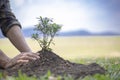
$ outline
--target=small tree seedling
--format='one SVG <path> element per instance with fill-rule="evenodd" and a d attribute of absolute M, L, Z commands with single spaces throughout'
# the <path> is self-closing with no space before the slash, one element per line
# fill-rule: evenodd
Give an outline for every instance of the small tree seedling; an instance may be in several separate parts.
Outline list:
<path fill-rule="evenodd" d="M 50 47 L 51 43 L 55 44 L 53 43 L 53 39 L 57 33 L 57 32 L 61 30 L 62 25 L 61 25 L 54 23 L 52 19 L 48 18 L 47 17 L 43 18 L 40 16 L 38 19 L 38 23 L 39 24 L 35 25 L 35 29 L 33 29 L 37 32 L 33 34 L 32 33 L 32 38 L 34 38 L 39 44 L 43 51 L 44 50 L 48 50 L 48 51 L 52 50 Z"/>

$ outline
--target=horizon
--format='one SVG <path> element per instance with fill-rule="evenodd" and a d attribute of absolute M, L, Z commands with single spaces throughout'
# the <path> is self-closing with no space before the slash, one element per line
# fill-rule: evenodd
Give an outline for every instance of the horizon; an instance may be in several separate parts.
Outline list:
<path fill-rule="evenodd" d="M 91 37 L 96 36 L 109 36 L 113 37 L 114 36 L 118 36 L 119 38 L 120 34 L 120 33 L 110 32 L 110 31 L 96 32 L 91 32 L 87 30 L 82 29 L 82 31 L 80 28 L 79 30 L 67 31 L 59 31 L 58 34 L 59 38 L 61 36 L 62 37 L 63 36 L 67 37 L 80 36 L 78 37 L 87 36 Z M 36 32 L 34 31 L 33 27 L 30 27 L 26 28 L 22 29 L 22 30 L 24 37 L 27 37 L 25 38 L 30 37 L 31 37 L 32 34 Z M 5 38 L 2 34 L 0 29 L 0 38 Z"/>

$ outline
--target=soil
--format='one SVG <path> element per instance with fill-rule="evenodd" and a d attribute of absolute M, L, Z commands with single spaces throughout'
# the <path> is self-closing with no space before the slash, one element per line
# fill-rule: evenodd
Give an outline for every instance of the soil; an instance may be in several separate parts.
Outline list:
<path fill-rule="evenodd" d="M 100 74 L 104 74 L 105 73 L 105 69 L 103 68 L 99 65 L 95 63 L 92 63 L 88 65 L 80 64 L 73 63 L 67 60 L 65 60 L 54 53 L 50 51 L 39 51 L 40 55 L 39 55 L 40 57 L 41 58 L 35 61 L 30 61 L 30 62 L 23 65 L 24 64 L 20 65 L 16 65 L 5 70 L 1 70 L 7 73 L 7 75 L 12 76 L 17 76 L 18 74 L 19 69 L 21 72 L 27 74 L 25 75 L 30 76 L 37 75 L 35 76 L 39 77 L 46 74 L 48 71 L 49 69 L 53 75 L 54 73 L 54 76 L 60 75 L 62 76 L 66 75 L 70 75 L 74 77 L 76 79 L 80 77 L 84 77 L 88 75 Z"/>

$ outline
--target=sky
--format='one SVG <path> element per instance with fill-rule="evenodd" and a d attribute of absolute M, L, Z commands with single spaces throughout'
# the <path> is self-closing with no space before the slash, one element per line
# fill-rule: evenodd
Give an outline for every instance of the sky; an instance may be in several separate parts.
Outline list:
<path fill-rule="evenodd" d="M 44 17 L 53 18 L 53 21 L 58 24 L 63 24 L 62 31 L 66 31 L 83 30 L 87 30 L 91 32 L 101 32 L 108 31 L 120 33 L 120 0 L 10 0 L 11 8 L 13 12 L 24 28 L 32 27 L 38 23 L 37 17 L 41 16 Z"/>

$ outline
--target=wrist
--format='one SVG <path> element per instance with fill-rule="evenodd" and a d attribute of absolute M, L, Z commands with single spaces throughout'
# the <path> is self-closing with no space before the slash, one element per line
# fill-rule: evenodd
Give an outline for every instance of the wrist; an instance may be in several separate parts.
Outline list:
<path fill-rule="evenodd" d="M 0 50 L 0 67 L 5 68 L 5 67 L 11 59 L 6 55 L 4 54 L 5 53 Z"/>
<path fill-rule="evenodd" d="M 0 65 L 1 67 L 5 69 L 7 65 L 11 60 L 12 59 L 8 59 L 4 60 L 1 60 Z"/>
<path fill-rule="evenodd" d="M 6 69 L 7 68 L 9 63 L 10 63 L 12 59 L 9 59 L 6 63 L 3 68 Z"/>

